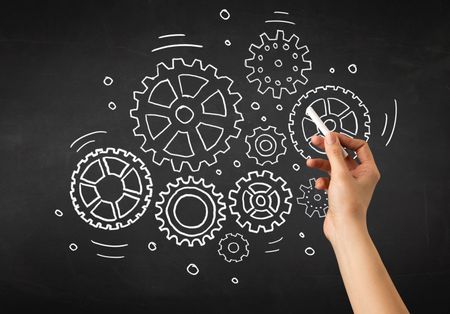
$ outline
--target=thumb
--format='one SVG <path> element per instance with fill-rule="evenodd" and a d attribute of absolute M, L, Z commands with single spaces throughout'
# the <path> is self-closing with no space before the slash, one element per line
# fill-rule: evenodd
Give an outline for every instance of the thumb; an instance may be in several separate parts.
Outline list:
<path fill-rule="evenodd" d="M 328 132 L 325 137 L 325 150 L 331 165 L 331 169 L 332 173 L 344 173 L 349 172 L 343 156 L 342 147 L 340 144 L 338 136 L 333 132 Z"/>

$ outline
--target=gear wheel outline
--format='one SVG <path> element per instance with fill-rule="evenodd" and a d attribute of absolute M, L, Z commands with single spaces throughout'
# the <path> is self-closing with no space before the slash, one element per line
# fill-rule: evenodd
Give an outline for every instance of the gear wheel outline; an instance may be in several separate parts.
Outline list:
<path fill-rule="evenodd" d="M 263 166 L 268 163 L 272 165 L 279 162 L 279 157 L 286 154 L 287 148 L 284 144 L 286 140 L 286 136 L 282 133 L 278 133 L 276 128 L 273 126 L 269 126 L 266 128 L 258 127 L 254 129 L 252 134 L 246 136 L 245 141 L 248 147 L 246 154 L 250 159 L 255 159 L 257 165 Z M 268 141 L 272 145 L 270 149 L 273 152 L 269 154 L 262 151 L 265 150 L 260 147 L 263 141 Z M 267 139 L 268 136 L 271 139 Z M 268 156 L 264 156 L 265 153 Z"/>
<path fill-rule="evenodd" d="M 155 206 L 158 210 L 154 217 L 160 222 L 159 230 L 166 233 L 166 238 L 170 240 L 174 239 L 177 245 L 182 246 L 185 242 L 190 248 L 197 244 L 203 247 L 206 243 L 206 239 L 210 240 L 214 239 L 214 233 L 222 229 L 222 224 L 226 219 L 224 212 L 226 207 L 223 194 L 215 191 L 215 184 L 206 184 L 203 178 L 197 180 L 192 176 L 188 176 L 187 180 L 181 177 L 177 178 L 175 183 L 169 182 L 166 186 L 166 190 L 160 192 L 158 202 L 155 203 Z M 180 222 L 175 213 L 178 202 L 184 197 L 190 196 L 198 199 L 202 197 L 198 195 L 205 196 L 212 208 L 205 208 L 206 212 L 205 218 L 200 225 L 203 225 L 212 211 L 212 219 L 207 228 L 196 233 L 189 234 L 186 230 L 182 231 L 179 229 L 190 229 L 199 228 L 199 225 L 191 227 L 187 226 Z M 173 203 L 175 203 L 175 208 L 169 207 Z M 185 193 L 184 190 L 189 190 L 190 188 L 191 192 Z M 175 200 L 178 193 L 182 195 Z M 203 204 L 207 203 L 202 200 Z"/>
<path fill-rule="evenodd" d="M 269 90 L 271 90 L 273 98 L 281 99 L 284 90 L 291 95 L 297 92 L 296 84 L 300 83 L 305 86 L 309 79 L 305 75 L 305 71 L 312 70 L 312 62 L 305 59 L 305 55 L 310 51 L 306 45 L 300 46 L 300 38 L 293 33 L 288 39 L 283 30 L 277 30 L 275 36 L 271 39 L 266 32 L 259 35 L 260 41 L 259 45 L 251 44 L 249 50 L 251 57 L 245 60 L 245 67 L 251 69 L 251 73 L 246 76 L 249 83 L 258 82 L 258 92 L 264 94 Z M 279 71 L 275 69 L 283 67 L 283 61 L 287 64 L 288 62 L 279 58 L 274 61 L 274 68 L 265 75 L 265 70 L 261 63 L 265 58 L 272 47 L 275 50 L 279 49 L 283 53 L 289 53 L 292 60 L 289 60 L 291 65 L 292 74 L 283 80 L 280 78 L 273 80 L 269 77 Z M 299 70 L 300 65 L 298 61 L 302 64 L 300 71 Z M 257 75 L 266 76 L 263 78 Z M 286 73 L 286 70 L 281 72 Z"/>
<path fill-rule="evenodd" d="M 175 172 L 180 172 L 185 166 L 193 172 L 199 171 L 203 164 L 210 166 L 216 163 L 218 154 L 227 152 L 230 148 L 229 141 L 233 138 L 238 138 L 241 130 L 237 123 L 244 121 L 242 114 L 236 108 L 242 97 L 238 92 L 231 91 L 234 81 L 226 76 L 218 76 L 216 67 L 211 65 L 203 66 L 202 60 L 196 59 L 189 64 L 183 58 L 173 58 L 171 64 L 167 65 L 161 61 L 156 67 L 156 75 L 152 77 L 147 76 L 141 81 L 145 88 L 143 91 L 135 91 L 133 95 L 136 102 L 136 107 L 130 110 L 130 117 L 136 120 L 137 125 L 133 130 L 134 135 L 142 137 L 143 141 L 141 148 L 144 152 L 152 154 L 152 161 L 159 166 L 164 162 L 169 162 Z M 170 88 L 173 98 L 168 105 L 149 100 L 154 96 L 157 97 L 160 86 Z M 160 121 L 166 121 L 167 126 L 152 134 L 148 121 L 149 116 Z M 218 137 L 214 143 L 207 143 L 201 132 L 207 132 L 205 130 L 214 131 Z M 181 154 L 167 150 L 175 139 L 175 149 L 180 149 L 180 141 L 183 137 L 185 153 Z M 193 118 L 182 121 L 178 115 L 180 106 L 191 113 Z M 209 105 L 216 99 L 221 99 L 222 105 L 221 109 L 216 112 Z M 187 85 L 188 80 L 196 81 L 198 90 L 193 90 Z M 193 103 L 201 106 L 190 106 L 183 103 Z M 209 121 L 200 120 L 199 116 Z M 199 111 L 194 115 L 195 110 Z"/>
<path fill-rule="evenodd" d="M 340 130 L 338 132 L 350 137 L 364 138 L 368 142 L 370 135 L 370 126 L 371 120 L 368 109 L 361 99 L 351 91 L 339 86 L 327 85 L 317 87 L 302 95 L 293 107 L 289 117 L 289 122 L 288 126 L 291 140 L 297 152 L 299 152 L 304 159 L 308 159 L 312 157 L 304 148 L 313 153 L 325 154 L 326 153 L 314 146 L 311 142 L 312 135 L 306 135 L 305 124 L 314 124 L 306 115 L 306 109 L 311 105 L 316 106 L 320 105 L 321 100 L 324 105 L 323 110 L 315 110 L 324 121 L 328 116 L 331 120 L 339 118 Z M 342 120 L 352 116 L 356 130 L 353 132 L 342 127 Z M 338 115 L 330 111 L 331 105 L 330 100 L 332 100 L 335 107 L 344 105 L 347 107 Z M 310 128 L 317 130 L 316 135 L 323 136 L 318 130 L 315 125 Z M 304 141 L 307 145 L 301 145 Z M 338 123 L 333 122 L 336 127 Z M 299 119 L 295 119 L 298 114 Z"/>
<path fill-rule="evenodd" d="M 71 178 L 70 195 L 73 206 L 77 214 L 87 223 L 95 228 L 107 230 L 116 230 L 127 227 L 137 221 L 146 211 L 150 203 L 153 191 L 153 184 L 150 173 L 143 161 L 132 153 L 119 148 L 110 148 L 103 149 L 101 148 L 87 154 L 83 159 L 79 161 L 76 168 L 73 172 Z M 122 181 L 123 193 L 119 199 L 114 202 L 102 200 L 95 185 L 108 175 L 117 177 Z M 92 213 L 103 203 L 112 205 L 112 212 L 115 218 L 115 222 L 104 222 L 107 220 L 99 215 Z M 120 213 L 119 201 L 124 200 L 124 195 L 137 201 L 132 209 L 126 212 L 123 217 L 120 217 Z M 83 178 L 91 168 L 97 163 L 102 175 L 97 181 L 91 181 Z M 126 178 L 132 173 L 136 176 L 140 191 L 134 190 L 126 187 Z M 111 173 L 112 165 L 105 160 L 108 159 L 127 164 L 121 171 L 120 174 Z M 96 197 L 87 204 L 85 195 L 82 191 L 82 186 L 87 186 L 93 189 Z M 126 218 L 132 211 L 137 211 L 132 218 Z M 89 209 L 95 203 L 96 206 L 88 212 L 84 211 Z"/>
<path fill-rule="evenodd" d="M 249 256 L 249 242 L 239 233 L 234 234 L 232 233 L 227 233 L 224 238 L 219 241 L 219 245 L 218 254 L 222 256 L 228 263 L 234 262 L 237 263 L 243 261 L 243 259 Z M 230 249 L 230 245 L 236 244 L 238 248 L 234 251 Z"/>
<path fill-rule="evenodd" d="M 310 178 L 308 187 L 302 184 L 300 187 L 301 195 L 297 199 L 297 204 L 305 206 L 305 214 L 311 219 L 316 212 L 319 218 L 324 218 L 328 209 L 328 201 L 327 192 L 323 191 L 317 190 L 315 194 L 311 197 L 310 196 L 314 188 L 316 180 L 315 178 Z M 325 197 L 325 201 L 321 200 Z"/>
<path fill-rule="evenodd" d="M 266 233 L 272 232 L 275 228 L 281 226 L 286 220 L 284 216 L 289 215 L 291 211 L 292 205 L 291 201 L 292 197 L 292 193 L 285 180 L 280 177 L 275 178 L 273 173 L 264 169 L 262 172 L 256 171 L 249 172 L 246 176 L 242 177 L 235 183 L 236 189 L 229 190 L 229 198 L 231 202 L 230 210 L 233 215 L 237 216 L 236 221 L 241 228 L 246 229 L 250 232 L 255 233 L 262 231 Z M 278 203 L 272 208 L 273 199 Z M 265 215 L 260 217 L 256 216 L 261 213 Z M 258 187 L 264 190 L 257 191 Z M 253 206 L 247 209 L 246 205 Z M 258 197 L 260 203 L 258 204 Z M 269 203 L 268 207 L 265 206 Z"/>

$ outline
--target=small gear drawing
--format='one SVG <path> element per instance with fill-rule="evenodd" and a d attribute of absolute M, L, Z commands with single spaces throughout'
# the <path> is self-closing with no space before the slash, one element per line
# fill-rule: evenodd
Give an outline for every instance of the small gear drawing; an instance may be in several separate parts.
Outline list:
<path fill-rule="evenodd" d="M 246 257 L 248 257 L 249 253 L 249 243 L 241 234 L 237 233 L 236 234 L 228 233 L 225 237 L 220 240 L 219 245 L 218 254 L 222 256 L 228 263 L 235 262 L 240 262 Z"/>
<path fill-rule="evenodd" d="M 306 45 L 300 46 L 300 40 L 298 36 L 293 33 L 290 37 L 286 36 L 283 30 L 278 30 L 272 39 L 266 33 L 260 34 L 260 41 L 259 45 L 251 44 L 249 50 L 252 56 L 245 60 L 245 67 L 250 68 L 252 72 L 246 77 L 250 83 L 257 81 L 258 85 L 258 92 L 264 94 L 270 89 L 274 98 L 280 99 L 284 90 L 289 94 L 297 92 L 296 83 L 306 84 L 308 80 L 304 73 L 312 69 L 312 65 L 311 61 L 304 59 L 309 50 Z"/>
<path fill-rule="evenodd" d="M 302 185 L 300 186 L 301 196 L 297 198 L 297 203 L 305 206 L 305 214 L 311 218 L 316 213 L 321 218 L 325 217 L 328 209 L 328 199 L 327 192 L 325 191 L 315 189 L 315 181 L 317 181 L 313 178 L 309 180 L 309 186 Z"/>
<path fill-rule="evenodd" d="M 231 90 L 233 82 L 229 77 L 217 75 L 217 69 L 211 65 L 204 66 L 200 60 L 196 59 L 190 64 L 179 58 L 173 58 L 171 66 L 161 62 L 157 66 L 157 74 L 152 77 L 145 77 L 142 82 L 145 88 L 143 91 L 134 91 L 134 97 L 137 106 L 130 110 L 130 117 L 136 120 L 137 126 L 133 131 L 135 135 L 143 137 L 144 141 L 141 148 L 144 152 L 151 152 L 153 161 L 160 166 L 165 161 L 170 162 L 174 171 L 180 172 L 185 165 L 192 171 L 198 171 L 203 164 L 211 165 L 217 162 L 217 155 L 229 150 L 229 139 L 238 137 L 241 129 L 236 125 L 243 120 L 242 114 L 237 110 L 237 104 L 242 98 L 240 94 Z"/>
<path fill-rule="evenodd" d="M 166 190 L 161 192 L 159 201 L 155 204 L 158 211 L 155 217 L 161 223 L 159 229 L 165 233 L 168 240 L 175 239 L 177 245 L 186 244 L 191 247 L 197 244 L 204 247 L 206 239 L 213 240 L 215 232 L 219 231 L 222 227 L 222 223 L 225 219 L 224 211 L 226 206 L 223 200 L 223 194 L 215 192 L 215 186 L 212 184 L 206 184 L 203 178 L 197 180 L 190 175 L 187 179 L 177 178 L 175 183 L 169 183 Z M 196 209 L 202 210 L 202 217 L 196 221 L 192 221 L 193 214 Z"/>
<path fill-rule="evenodd" d="M 86 155 L 78 164 L 71 177 L 70 195 L 75 210 L 82 219 L 93 227 L 108 230 L 116 230 L 124 228 L 137 221 L 145 212 L 150 202 L 152 195 L 152 180 L 149 172 L 142 160 L 131 153 L 121 149 L 107 148 L 105 149 L 98 149 Z"/>
<path fill-rule="evenodd" d="M 311 105 L 330 130 L 336 132 L 343 134 L 352 138 L 362 138 L 368 141 L 370 134 L 370 124 L 371 120 L 368 109 L 363 103 L 361 99 L 352 92 L 339 86 L 321 86 L 307 92 L 307 93 L 300 98 L 293 108 L 289 120 L 289 130 L 291 138 L 296 150 L 306 159 L 311 158 L 311 154 L 325 154 L 325 152 L 314 146 L 311 142 L 313 135 L 317 135 L 322 136 L 319 130 L 312 120 L 306 114 L 306 109 Z"/>
<path fill-rule="evenodd" d="M 231 213 L 237 217 L 236 220 L 240 227 L 247 228 L 250 232 L 257 233 L 262 231 L 266 233 L 271 232 L 278 226 L 282 225 L 285 221 L 285 216 L 289 214 L 292 206 L 291 202 L 292 194 L 290 189 L 284 179 L 280 177 L 275 178 L 272 172 L 265 170 L 261 172 L 255 171 L 251 172 L 245 177 L 243 177 L 236 182 L 237 189 L 229 191 L 229 198 L 232 203 L 230 206 Z"/>
<path fill-rule="evenodd" d="M 262 166 L 266 164 L 274 164 L 278 162 L 280 156 L 285 155 L 287 149 L 284 143 L 287 137 L 282 133 L 278 133 L 275 127 L 269 126 L 266 128 L 259 127 L 254 129 L 252 135 L 246 136 L 245 141 L 248 146 L 247 157 L 255 159 L 257 164 Z"/>

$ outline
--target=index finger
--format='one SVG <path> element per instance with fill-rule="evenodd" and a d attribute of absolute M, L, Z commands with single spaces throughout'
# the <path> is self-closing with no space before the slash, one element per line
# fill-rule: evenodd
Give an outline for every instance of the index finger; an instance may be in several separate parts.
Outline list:
<path fill-rule="evenodd" d="M 362 163 L 371 162 L 375 162 L 371 151 L 367 142 L 363 140 L 359 139 L 354 139 L 343 134 L 338 134 L 340 142 L 341 142 L 342 146 L 344 146 L 356 152 L 357 155 L 359 159 Z"/>

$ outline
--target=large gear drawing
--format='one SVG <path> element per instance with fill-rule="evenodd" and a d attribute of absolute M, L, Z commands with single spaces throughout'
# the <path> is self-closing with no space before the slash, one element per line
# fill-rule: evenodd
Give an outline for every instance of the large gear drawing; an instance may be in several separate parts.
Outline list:
<path fill-rule="evenodd" d="M 328 199 L 327 192 L 325 191 L 315 189 L 315 181 L 317 181 L 313 178 L 309 180 L 309 186 L 302 185 L 300 186 L 301 196 L 297 198 L 297 203 L 305 206 L 305 214 L 311 218 L 316 213 L 321 218 L 325 217 L 328 209 Z"/>
<path fill-rule="evenodd" d="M 248 257 L 249 253 L 249 243 L 241 234 L 237 233 L 236 234 L 228 233 L 225 237 L 220 240 L 219 245 L 218 254 L 222 256 L 228 263 L 235 262 L 240 262 L 246 257 Z"/>
<path fill-rule="evenodd" d="M 136 107 L 130 111 L 130 116 L 137 121 L 137 126 L 134 130 L 134 135 L 143 137 L 144 141 L 141 147 L 143 151 L 153 153 L 153 162 L 160 165 L 165 161 L 171 162 L 174 171 L 180 172 L 184 166 L 188 167 L 193 171 L 198 171 L 203 164 L 211 165 L 217 162 L 217 154 L 224 153 L 229 150 L 229 139 L 238 137 L 241 131 L 237 124 L 243 120 L 242 115 L 237 109 L 236 105 L 242 98 L 240 94 L 231 90 L 233 82 L 229 77 L 217 75 L 217 69 L 211 65 L 203 66 L 202 62 L 196 59 L 190 64 L 179 58 L 173 58 L 171 66 L 160 62 L 157 66 L 157 74 L 152 77 L 145 77 L 141 83 L 146 87 L 143 91 L 134 92 Z"/>
<path fill-rule="evenodd" d="M 226 206 L 223 200 L 223 194 L 216 192 L 214 184 L 206 184 L 203 178 L 197 180 L 190 175 L 187 179 L 177 178 L 176 183 L 169 183 L 166 190 L 160 193 L 160 198 L 156 204 L 157 209 L 156 218 L 161 224 L 159 229 L 165 233 L 168 240 L 174 239 L 178 245 L 186 244 L 191 247 L 197 244 L 201 246 L 205 245 L 206 239 L 213 240 L 215 232 L 219 231 L 222 227 L 222 223 L 225 219 L 224 211 Z M 186 221 L 186 217 L 191 216 L 190 210 L 201 208 L 204 213 L 199 222 Z"/>
<path fill-rule="evenodd" d="M 251 172 L 245 177 L 243 177 L 236 182 L 237 189 L 229 191 L 229 198 L 232 203 L 230 206 L 231 213 L 237 216 L 236 222 L 243 228 L 247 228 L 250 232 L 257 233 L 262 231 L 266 233 L 271 232 L 278 226 L 282 225 L 285 221 L 285 216 L 289 214 L 292 206 L 291 202 L 292 194 L 290 189 L 284 179 L 280 177 L 275 178 L 272 172 L 265 170 L 261 172 L 255 171 Z"/>
<path fill-rule="evenodd" d="M 274 164 L 278 162 L 280 156 L 285 155 L 287 149 L 284 143 L 286 139 L 285 135 L 277 132 L 276 128 L 272 126 L 269 126 L 266 128 L 259 127 L 254 129 L 252 135 L 246 136 L 245 141 L 248 147 L 247 156 L 251 158 L 255 159 L 257 164 L 262 166 L 266 164 Z"/>
<path fill-rule="evenodd" d="M 274 98 L 280 99 L 284 90 L 290 94 L 297 92 L 296 83 L 306 84 L 308 80 L 304 73 L 312 68 L 311 61 L 304 59 L 309 50 L 306 45 L 300 46 L 300 40 L 298 36 L 293 33 L 290 37 L 286 36 L 283 30 L 278 30 L 272 39 L 266 33 L 260 34 L 260 41 L 259 45 L 251 44 L 249 50 L 252 56 L 245 60 L 245 66 L 251 69 L 251 73 L 246 77 L 250 83 L 254 82 L 258 82 L 258 90 L 261 94 L 265 94 L 270 89 Z"/>
<path fill-rule="evenodd" d="M 75 210 L 82 219 L 93 227 L 108 230 L 115 230 L 129 226 L 140 218 L 145 212 L 150 202 L 152 195 L 152 180 L 149 172 L 142 160 L 131 153 L 121 149 L 107 148 L 105 149 L 98 149 L 88 154 L 78 164 L 71 178 L 70 196 Z"/>
<path fill-rule="evenodd" d="M 289 130 L 291 138 L 296 150 L 306 159 L 311 158 L 311 154 L 325 154 L 325 152 L 314 146 L 311 142 L 313 135 L 317 135 L 322 136 L 319 130 L 312 120 L 305 113 L 307 108 L 311 105 L 317 113 L 331 131 L 337 132 L 353 138 L 361 138 L 368 141 L 370 134 L 370 123 L 371 121 L 368 109 L 363 103 L 361 99 L 352 92 L 339 86 L 321 86 L 307 92 L 294 106 L 290 115 Z"/>

